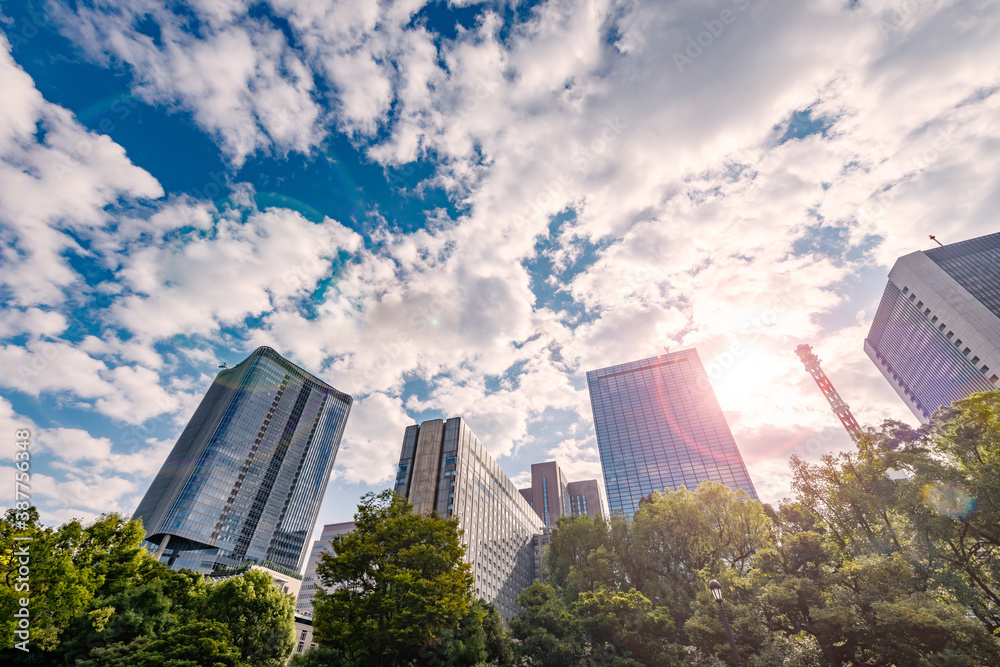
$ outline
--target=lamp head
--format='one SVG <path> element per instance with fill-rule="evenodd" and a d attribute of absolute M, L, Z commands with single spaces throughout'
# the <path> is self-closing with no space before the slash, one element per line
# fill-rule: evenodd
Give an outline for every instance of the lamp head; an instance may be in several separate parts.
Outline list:
<path fill-rule="evenodd" d="M 721 585 L 718 581 L 713 579 L 709 582 L 708 586 L 712 593 L 712 594 L 716 601 L 722 601 L 722 589 Z"/>

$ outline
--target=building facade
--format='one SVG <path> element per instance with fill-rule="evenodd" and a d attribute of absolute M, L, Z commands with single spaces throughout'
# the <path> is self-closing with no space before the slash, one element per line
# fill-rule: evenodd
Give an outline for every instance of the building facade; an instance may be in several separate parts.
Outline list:
<path fill-rule="evenodd" d="M 320 539 L 315 541 L 310 552 L 300 591 L 297 597 L 295 613 L 303 615 L 311 616 L 313 612 L 313 598 L 319 588 L 329 592 L 327 588 L 322 585 L 317 576 L 316 569 L 319 563 L 320 554 L 326 551 L 330 551 L 331 541 L 335 536 L 348 533 L 354 531 L 355 523 L 351 521 L 324 525 Z"/>
<path fill-rule="evenodd" d="M 1000 232 L 899 257 L 890 272 L 887 285 L 864 343 L 865 352 L 916 416 L 924 423 L 929 422 L 935 410 L 977 392 L 997 390 L 1000 377 Z"/>
<path fill-rule="evenodd" d="M 516 598 L 534 579 L 532 537 L 541 531 L 542 522 L 461 417 L 446 420 L 432 420 L 408 427 L 404 434 L 395 487 L 397 493 L 408 498 L 417 513 L 436 511 L 441 516 L 458 518 L 462 542 L 466 548 L 465 560 L 473 567 L 475 594 L 494 604 L 506 622 L 517 612 Z"/>
<path fill-rule="evenodd" d="M 147 542 L 154 545 L 158 558 L 172 567 L 206 572 L 251 562 L 269 563 L 298 572 L 301 568 L 353 399 L 292 364 L 268 347 L 260 347 L 236 367 L 220 371 L 133 515 L 143 520 Z"/>
<path fill-rule="evenodd" d="M 569 506 L 566 514 L 572 516 L 586 516 L 593 518 L 598 515 L 607 517 L 608 513 L 605 507 L 600 487 L 596 479 L 571 482 L 566 486 L 569 497 Z"/>
<path fill-rule="evenodd" d="M 607 516 L 597 480 L 588 480 L 569 482 L 557 462 L 552 461 L 531 465 L 532 486 L 519 491 L 546 526 L 555 527 L 559 516 L 587 516 L 591 518 L 599 514 Z"/>
<path fill-rule="evenodd" d="M 684 487 L 694 490 L 702 481 L 711 480 L 746 492 L 750 498 L 757 499 L 756 491 L 696 350 L 690 349 L 587 372 L 587 379 L 610 512 L 632 518 L 641 500 L 654 491 Z"/>
<path fill-rule="evenodd" d="M 569 482 L 557 462 L 552 461 L 531 465 L 532 486 L 520 490 L 520 493 L 534 510 L 545 526 L 542 532 L 535 535 L 532 540 L 533 567 L 535 579 L 544 581 L 543 558 L 553 530 L 556 526 L 560 516 L 586 516 L 593 518 L 598 515 L 607 516 L 597 479 Z"/>

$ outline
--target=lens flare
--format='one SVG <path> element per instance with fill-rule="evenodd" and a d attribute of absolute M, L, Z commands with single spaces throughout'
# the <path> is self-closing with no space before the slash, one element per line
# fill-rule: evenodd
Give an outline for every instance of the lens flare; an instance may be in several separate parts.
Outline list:
<path fill-rule="evenodd" d="M 921 493 L 925 504 L 931 509 L 941 515 L 954 519 L 962 519 L 970 515 L 975 506 L 975 501 L 961 484 L 945 481 L 931 482 L 924 486 Z"/>

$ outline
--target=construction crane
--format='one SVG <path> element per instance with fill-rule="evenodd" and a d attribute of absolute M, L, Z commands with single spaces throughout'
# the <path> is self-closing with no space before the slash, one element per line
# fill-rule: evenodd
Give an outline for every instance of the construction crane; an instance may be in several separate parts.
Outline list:
<path fill-rule="evenodd" d="M 829 402 L 832 409 L 852 438 L 857 441 L 860 431 L 860 427 L 849 407 L 840 396 L 820 366 L 820 360 L 812 351 L 811 345 L 801 344 L 794 350 L 807 370 L 813 378 Z"/>

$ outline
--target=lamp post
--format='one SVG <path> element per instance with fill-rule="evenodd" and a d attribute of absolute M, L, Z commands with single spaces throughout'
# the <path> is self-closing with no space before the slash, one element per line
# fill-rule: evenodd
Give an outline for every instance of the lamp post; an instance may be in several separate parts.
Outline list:
<path fill-rule="evenodd" d="M 713 579 L 708 584 L 713 596 L 718 603 L 723 623 L 735 663 L 736 667 L 742 667 L 742 665 L 736 646 L 731 628 L 723 604 L 722 589 L 721 585 L 718 581 Z"/>

